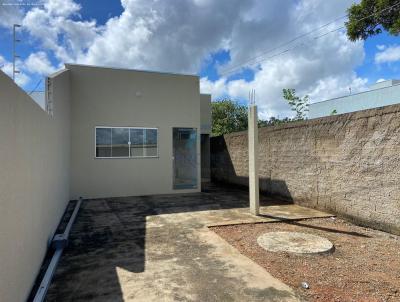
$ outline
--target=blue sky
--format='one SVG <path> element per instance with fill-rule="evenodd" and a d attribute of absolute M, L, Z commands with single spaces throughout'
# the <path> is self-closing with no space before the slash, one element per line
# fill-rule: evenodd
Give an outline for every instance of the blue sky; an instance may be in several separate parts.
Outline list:
<path fill-rule="evenodd" d="M 380 51 L 376 48 L 381 45 L 390 46 L 396 46 L 400 45 L 400 37 L 392 36 L 385 32 L 380 35 L 375 36 L 365 41 L 364 46 L 365 58 L 361 66 L 356 69 L 356 72 L 362 77 L 368 78 L 370 84 L 374 83 L 380 79 L 398 79 L 400 76 L 400 61 L 399 59 L 383 64 L 375 64 L 375 55 Z"/>
<path fill-rule="evenodd" d="M 18 82 L 27 92 L 36 87 L 43 90 L 43 77 L 62 67 L 64 62 L 199 74 L 202 92 L 212 93 L 214 99 L 229 97 L 241 101 L 245 100 L 250 89 L 255 89 L 262 117 L 291 115 L 287 105 L 282 101 L 281 92 L 283 88 L 295 88 L 299 95 L 309 94 L 312 102 L 346 94 L 350 86 L 354 92 L 367 90 L 369 85 L 381 79 L 400 78 L 400 48 L 399 37 L 393 37 L 385 33 L 362 42 L 355 43 L 348 41 L 343 31 L 339 31 L 317 40 L 312 40 L 312 35 L 298 41 L 299 45 L 293 51 L 269 59 L 265 59 L 286 49 L 281 48 L 262 56 L 268 50 L 310 30 L 345 14 L 346 8 L 354 2 L 350 0 L 325 1 L 321 0 L 273 0 L 269 1 L 255 0 L 226 0 L 216 1 L 204 0 L 166 1 L 144 0 L 111 0 L 102 2 L 91 0 L 36 0 L 37 6 L 0 6 L 0 65 L 5 72 L 10 73 L 12 42 L 12 23 L 17 22 L 23 25 L 17 36 L 23 41 L 17 45 L 17 52 L 21 57 L 19 64 L 22 74 L 18 76 Z M 258 64 L 250 65 L 245 62 L 255 57 L 261 58 Z M 342 25 L 342 20 L 324 30 L 328 31 Z M 236 66 L 241 66 L 229 74 L 223 73 Z M 297 46 L 292 44 L 285 47 Z"/>
<path fill-rule="evenodd" d="M 86 0 L 75 1 L 83 7 L 80 12 L 82 19 L 87 20 L 94 19 L 100 24 L 104 25 L 109 19 L 113 17 L 118 16 L 123 12 L 123 8 L 120 1 L 107 1 L 105 5 L 99 5 L 99 1 Z"/>

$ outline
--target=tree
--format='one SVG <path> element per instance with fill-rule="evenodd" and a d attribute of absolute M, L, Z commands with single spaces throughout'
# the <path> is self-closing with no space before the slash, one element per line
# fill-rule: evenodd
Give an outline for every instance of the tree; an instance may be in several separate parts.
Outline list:
<path fill-rule="evenodd" d="M 215 102 L 212 102 L 212 135 L 216 136 L 234 132 L 246 130 L 248 126 L 248 117 L 247 106 L 243 105 L 228 99 L 227 99 Z"/>
<path fill-rule="evenodd" d="M 258 122 L 258 127 L 265 127 L 278 125 L 291 122 L 292 121 L 290 118 L 286 117 L 283 119 L 276 118 L 271 116 L 269 120 L 261 120 L 261 118 Z"/>
<path fill-rule="evenodd" d="M 400 4 L 398 0 L 363 0 L 358 4 L 353 4 L 348 10 L 348 20 L 345 24 L 347 29 L 347 35 L 351 41 L 361 40 L 365 40 L 369 37 L 382 33 L 382 28 L 391 34 L 396 36 L 400 34 Z"/>
<path fill-rule="evenodd" d="M 302 98 L 296 96 L 296 92 L 295 89 L 283 89 L 283 96 L 284 98 L 290 106 L 292 111 L 296 112 L 296 115 L 295 120 L 304 120 L 306 117 L 308 111 L 309 111 L 308 107 L 309 105 L 309 96 L 307 95 Z"/>
<path fill-rule="evenodd" d="M 238 103 L 229 99 L 225 99 L 217 102 L 212 102 L 212 135 L 217 136 L 234 132 L 242 131 L 247 130 L 248 126 L 248 109 L 246 105 L 241 105 Z M 264 127 L 277 125 L 294 121 L 287 117 L 283 119 L 272 117 L 268 120 L 258 119 L 258 127 Z"/>

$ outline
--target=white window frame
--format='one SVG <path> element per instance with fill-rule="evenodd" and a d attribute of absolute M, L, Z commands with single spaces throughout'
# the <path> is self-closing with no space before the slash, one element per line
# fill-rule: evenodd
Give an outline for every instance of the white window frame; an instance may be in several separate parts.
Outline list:
<path fill-rule="evenodd" d="M 131 127 L 125 126 L 127 127 L 121 126 L 95 126 L 94 139 L 95 143 L 94 144 L 94 154 L 96 159 L 131 159 L 152 158 L 158 158 L 159 156 L 159 131 L 157 127 Z M 98 157 L 97 154 L 97 139 L 96 137 L 97 129 L 129 129 L 129 138 L 128 142 L 129 156 L 112 156 L 112 131 L 111 134 L 111 156 L 109 157 Z M 157 130 L 157 141 L 156 146 L 157 150 L 156 155 L 148 156 L 149 155 L 137 156 L 131 156 L 131 144 L 130 135 L 131 129 L 153 130 Z M 146 132 L 144 130 L 144 140 L 145 138 L 145 134 Z"/>

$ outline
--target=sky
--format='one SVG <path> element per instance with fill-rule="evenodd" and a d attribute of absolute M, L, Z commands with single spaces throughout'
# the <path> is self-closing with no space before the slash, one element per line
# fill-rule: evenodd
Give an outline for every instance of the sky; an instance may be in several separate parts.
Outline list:
<path fill-rule="evenodd" d="M 0 0 L 0 69 L 12 76 L 12 24 L 22 25 L 17 31 L 18 42 L 15 51 L 20 57 L 16 64 L 21 73 L 16 76 L 16 83 L 27 91 L 44 89 L 44 77 L 62 68 L 65 63 L 73 63 L 200 75 L 200 92 L 211 93 L 214 101 L 229 98 L 242 103 L 246 102 L 250 90 L 255 89 L 260 118 L 294 116 L 282 97 L 282 88 L 295 88 L 298 96 L 309 95 L 312 103 L 348 94 L 367 90 L 369 85 L 385 79 L 400 78 L 400 38 L 384 33 L 364 41 L 350 42 L 344 30 L 333 30 L 342 27 L 346 19 L 346 9 L 355 1 L 351 0 L 217 0 L 79 0 Z"/>

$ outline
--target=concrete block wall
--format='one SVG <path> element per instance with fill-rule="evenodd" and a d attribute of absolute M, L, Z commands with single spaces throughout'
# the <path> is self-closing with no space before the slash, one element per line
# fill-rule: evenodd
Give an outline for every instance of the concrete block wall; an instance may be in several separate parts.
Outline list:
<path fill-rule="evenodd" d="M 260 189 L 265 192 L 280 196 L 299 204 L 332 212 L 352 220 L 357 223 L 397 234 L 400 234 L 400 104 L 385 107 L 270 127 L 259 128 Z M 213 180 L 248 186 L 247 132 L 239 132 L 223 136 L 211 138 L 211 171 Z"/>

